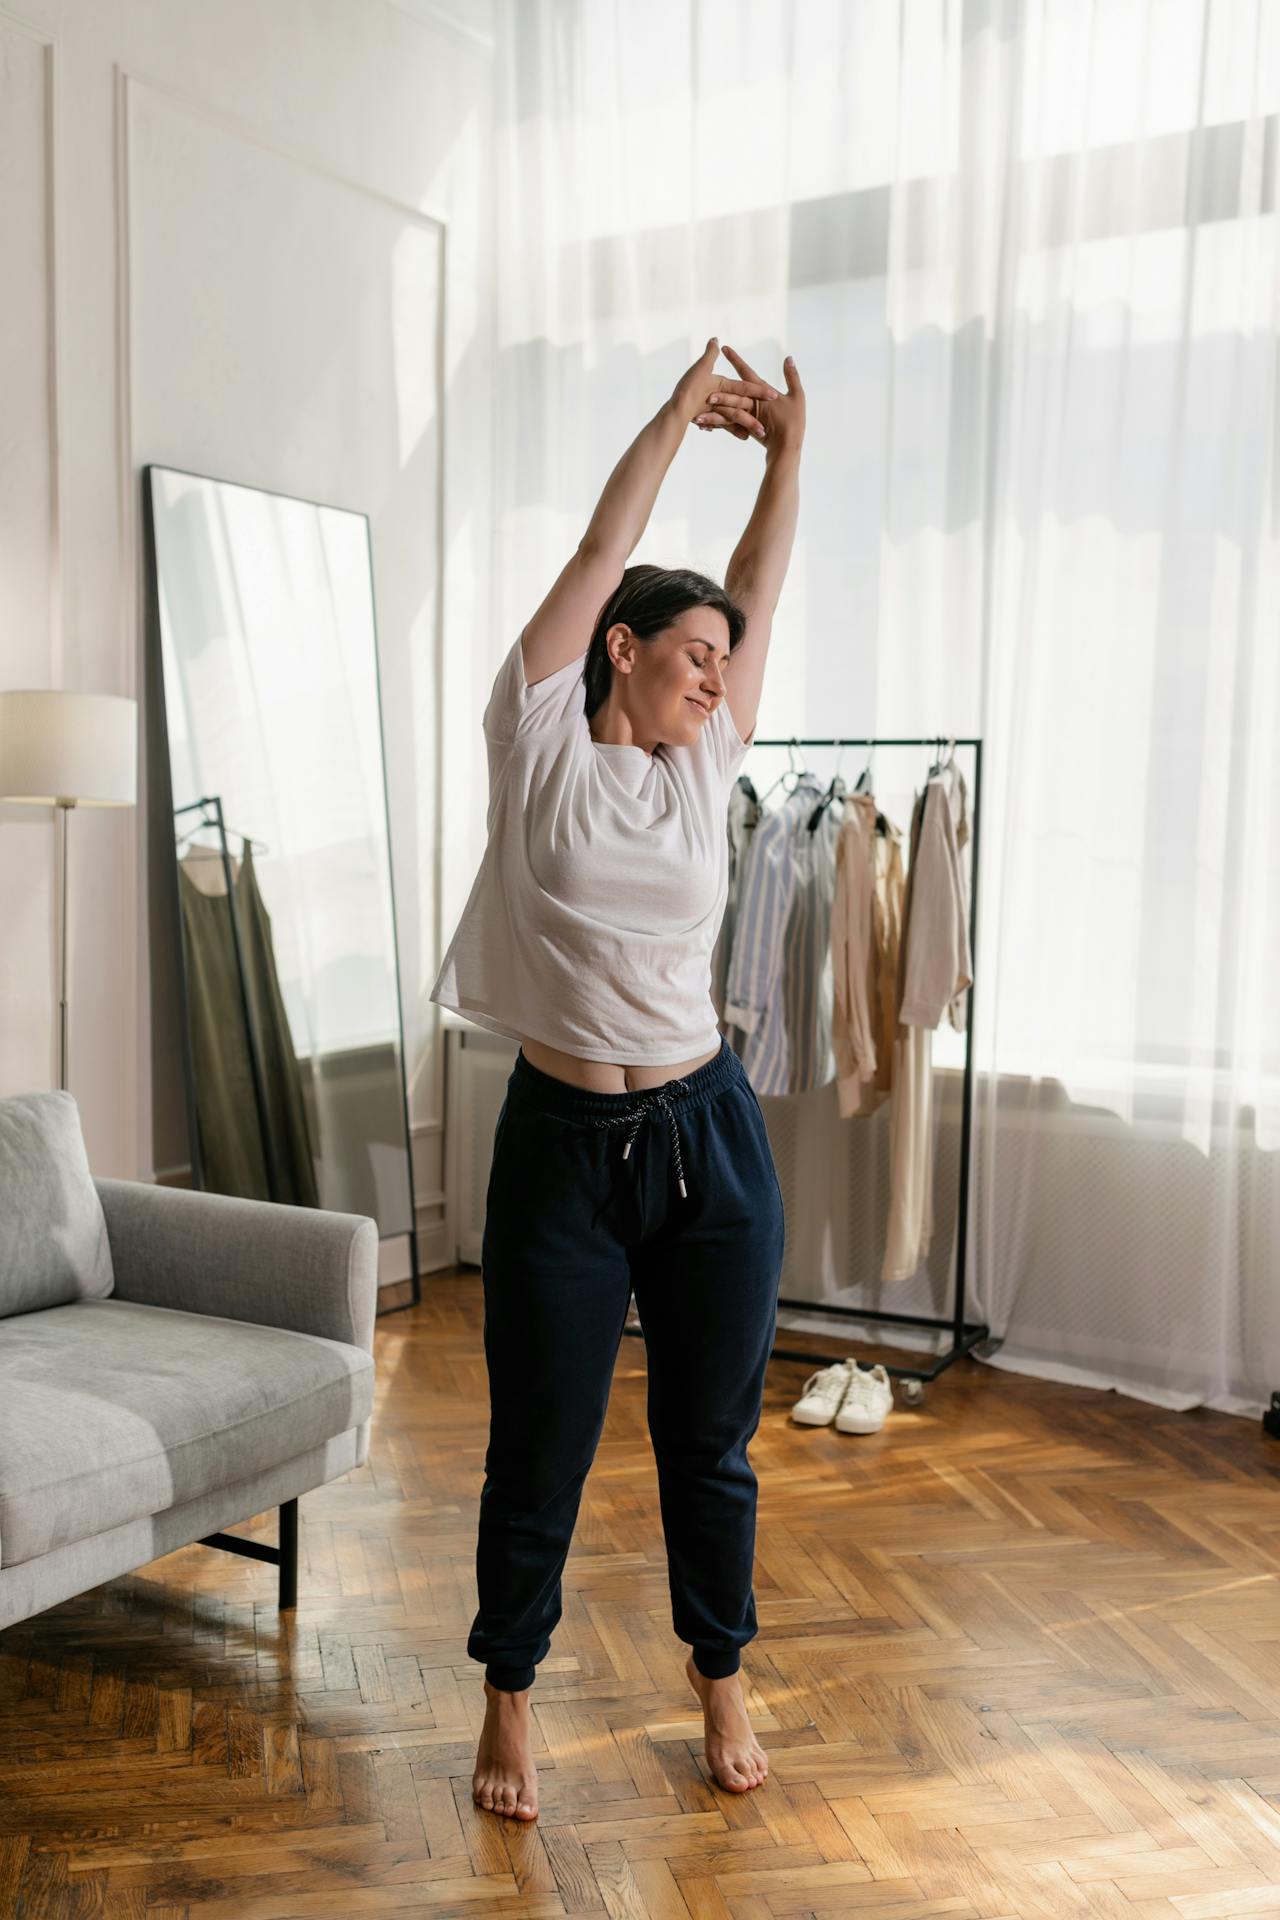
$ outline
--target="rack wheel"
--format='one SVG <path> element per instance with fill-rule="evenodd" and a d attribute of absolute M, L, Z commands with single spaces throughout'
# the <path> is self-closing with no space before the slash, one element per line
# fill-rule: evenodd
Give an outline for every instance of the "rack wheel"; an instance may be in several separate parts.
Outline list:
<path fill-rule="evenodd" d="M 922 1403 L 924 1395 L 923 1383 L 918 1378 L 907 1378 L 902 1383 L 902 1397 L 907 1406 L 918 1406 Z"/>

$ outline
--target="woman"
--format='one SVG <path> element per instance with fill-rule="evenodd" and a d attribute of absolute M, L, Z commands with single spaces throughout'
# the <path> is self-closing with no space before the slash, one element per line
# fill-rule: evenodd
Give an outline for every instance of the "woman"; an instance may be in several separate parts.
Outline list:
<path fill-rule="evenodd" d="M 774 1330 L 784 1234 L 781 1196 L 761 1109 L 738 1058 L 717 1029 L 709 961 L 726 902 L 728 794 L 754 731 L 771 625 L 794 538 L 806 401 L 790 358 L 781 394 L 726 346 L 738 379 L 716 375 L 714 338 L 612 472 L 581 544 L 500 668 L 484 717 L 490 784 L 487 851 L 430 997 L 521 1043 L 495 1131 L 482 1252 L 490 1422 L 476 1561 L 479 1605 L 466 1650 L 485 1665 L 486 1713 L 472 1796 L 483 1809 L 533 1820 L 538 1808 L 530 1722 L 530 1685 L 561 1614 L 561 1574 L 606 1411 L 613 1370 L 633 1290 L 647 1346 L 648 1422 L 657 1465 L 675 1633 L 691 1647 L 685 1671 L 704 1708 L 708 1766 L 720 1786 L 745 1793 L 768 1775 L 740 1691 L 740 1649 L 757 1631 L 752 1581 L 757 1483 L 746 1452 L 758 1421 Z M 761 440 L 766 466 L 757 502 L 721 587 L 698 573 L 626 565 L 687 426 Z"/>

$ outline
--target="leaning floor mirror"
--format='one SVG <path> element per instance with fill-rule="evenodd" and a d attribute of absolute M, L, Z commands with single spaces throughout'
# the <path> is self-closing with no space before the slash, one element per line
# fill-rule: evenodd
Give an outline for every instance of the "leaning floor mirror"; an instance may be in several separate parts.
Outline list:
<path fill-rule="evenodd" d="M 414 1305 L 420 1292 L 369 530 L 365 515 L 152 464 L 144 473 L 151 645 L 158 648 L 176 872 L 173 954 L 178 963 L 192 1185 L 211 1191 L 370 1215 L 379 1224 L 382 1274 L 410 1278 Z"/>

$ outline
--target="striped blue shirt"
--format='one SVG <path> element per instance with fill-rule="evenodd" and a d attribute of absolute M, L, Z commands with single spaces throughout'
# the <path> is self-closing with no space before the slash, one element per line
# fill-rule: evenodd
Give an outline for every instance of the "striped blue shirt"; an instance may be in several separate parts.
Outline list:
<path fill-rule="evenodd" d="M 738 905 L 750 842 L 762 811 L 754 785 L 748 775 L 740 775 L 730 792 L 727 823 L 729 850 L 728 881 L 725 909 L 711 960 L 711 994 L 718 1022 L 724 1023 L 727 978 Z"/>
<path fill-rule="evenodd" d="M 825 1084 L 836 1074 L 831 1032 L 834 994 L 830 949 L 830 932 L 842 811 L 838 798 L 825 810 L 814 833 L 808 832 L 808 819 L 827 788 L 806 770 L 780 808 L 764 811 L 751 836 L 737 907 L 726 987 L 725 1018 L 729 1042 L 739 1054 L 756 1093 L 792 1093 Z"/>

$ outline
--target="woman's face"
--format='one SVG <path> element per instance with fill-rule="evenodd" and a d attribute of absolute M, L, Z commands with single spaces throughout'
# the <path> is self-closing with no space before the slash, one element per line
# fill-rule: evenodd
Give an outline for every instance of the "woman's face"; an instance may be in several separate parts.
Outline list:
<path fill-rule="evenodd" d="M 725 697 L 724 669 L 729 659 L 729 628 L 723 613 L 709 606 L 684 610 L 665 632 L 646 642 L 634 642 L 628 654 L 633 669 L 625 677 L 625 706 L 633 728 L 641 738 L 652 737 L 673 744 L 691 744 Z"/>

